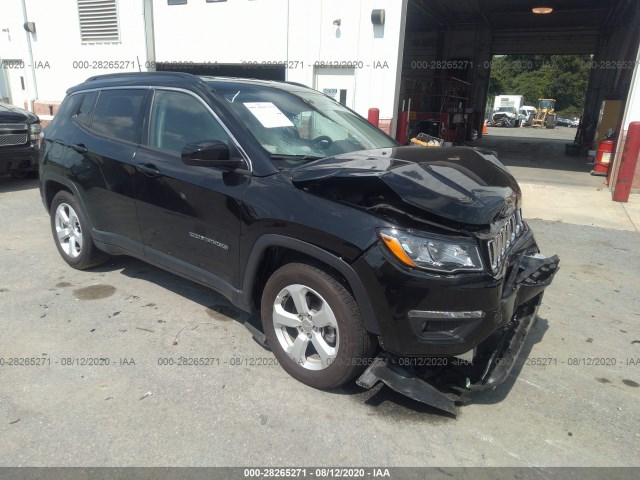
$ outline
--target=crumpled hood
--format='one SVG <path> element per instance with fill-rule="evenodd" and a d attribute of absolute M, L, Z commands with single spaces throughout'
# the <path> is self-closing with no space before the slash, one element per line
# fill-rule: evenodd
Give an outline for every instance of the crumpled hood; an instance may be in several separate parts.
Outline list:
<path fill-rule="evenodd" d="M 488 225 L 503 218 L 509 217 L 521 203 L 521 191 L 516 181 L 491 151 L 466 147 L 441 148 L 435 147 L 428 148 L 411 146 L 352 152 L 315 161 L 289 171 L 292 181 L 296 186 L 312 193 L 336 200 L 341 200 L 370 209 L 376 209 L 375 202 L 398 205 L 407 204 L 426 212 L 429 217 L 441 217 L 457 224 L 476 225 Z M 386 198 L 382 183 L 395 194 L 393 199 Z"/>

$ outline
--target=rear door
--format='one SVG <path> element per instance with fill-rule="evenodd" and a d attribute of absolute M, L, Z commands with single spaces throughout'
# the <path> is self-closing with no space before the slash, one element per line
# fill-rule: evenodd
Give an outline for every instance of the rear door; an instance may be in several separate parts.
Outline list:
<path fill-rule="evenodd" d="M 104 242 L 117 245 L 134 253 L 142 254 L 142 243 L 135 208 L 133 159 L 139 142 L 144 108 L 149 89 L 128 89 L 95 90 L 77 93 L 67 98 L 46 133 L 46 161 L 59 173 L 71 179 L 79 190 L 82 202 L 95 230 L 94 236 Z"/>
<path fill-rule="evenodd" d="M 84 156 L 82 162 L 75 162 L 71 172 L 75 174 L 77 182 L 85 186 L 84 199 L 95 228 L 102 234 L 101 240 L 118 245 L 139 254 L 142 249 L 140 232 L 135 209 L 134 176 L 135 170 L 133 164 L 137 147 L 140 141 L 141 126 L 149 89 L 111 89 L 100 91 L 88 129 L 80 128 L 78 138 L 72 147 L 78 156 Z"/>
<path fill-rule="evenodd" d="M 239 283 L 237 274 L 241 200 L 251 177 L 210 167 L 190 166 L 183 163 L 180 153 L 186 144 L 201 141 L 217 140 L 228 144 L 233 155 L 236 150 L 226 130 L 210 108 L 200 97 L 188 91 L 155 89 L 145 127 L 145 139 L 136 156 L 136 188 L 138 217 L 147 257 L 190 276 L 197 275 L 208 283 L 218 283 L 221 290 Z"/>

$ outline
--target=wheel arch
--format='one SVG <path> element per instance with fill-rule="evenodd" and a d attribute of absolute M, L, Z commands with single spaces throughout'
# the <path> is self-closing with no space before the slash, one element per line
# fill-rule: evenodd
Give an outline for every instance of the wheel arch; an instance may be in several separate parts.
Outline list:
<path fill-rule="evenodd" d="M 331 253 L 317 246 L 301 240 L 277 234 L 266 234 L 259 238 L 254 245 L 248 259 L 243 279 L 244 300 L 247 306 L 260 305 L 256 301 L 256 295 L 260 294 L 269 275 L 282 265 L 297 260 L 306 261 L 317 266 L 327 266 L 332 270 L 340 274 L 357 302 L 360 309 L 364 325 L 369 332 L 378 335 L 380 331 L 376 315 L 363 284 L 354 269 L 342 259 Z"/>
<path fill-rule="evenodd" d="M 67 191 L 73 195 L 76 199 L 84 217 L 90 228 L 90 231 L 93 231 L 93 224 L 85 206 L 82 197 L 79 192 L 77 186 L 71 181 L 63 176 L 49 173 L 43 174 L 41 179 L 42 191 L 42 198 L 45 208 L 49 211 L 54 198 L 57 193 L 63 190 Z"/>

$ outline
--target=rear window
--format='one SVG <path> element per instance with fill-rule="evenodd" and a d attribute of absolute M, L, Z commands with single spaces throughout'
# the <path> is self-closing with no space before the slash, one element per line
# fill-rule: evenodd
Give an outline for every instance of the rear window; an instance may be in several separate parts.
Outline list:
<path fill-rule="evenodd" d="M 49 131 L 54 128 L 65 128 L 81 104 L 85 94 L 75 94 L 66 97 L 62 103 L 51 124 L 48 130 Z"/>
<path fill-rule="evenodd" d="M 82 101 L 80 102 L 71 117 L 77 122 L 83 125 L 89 125 L 90 117 L 92 112 L 98 96 L 98 92 L 93 91 L 82 95 Z"/>
<path fill-rule="evenodd" d="M 144 105 L 144 101 L 147 91 L 140 89 L 118 89 L 114 90 L 104 90 L 99 95 L 92 121 L 91 128 L 98 133 L 116 139 L 135 143 L 139 143 L 142 111 Z"/>

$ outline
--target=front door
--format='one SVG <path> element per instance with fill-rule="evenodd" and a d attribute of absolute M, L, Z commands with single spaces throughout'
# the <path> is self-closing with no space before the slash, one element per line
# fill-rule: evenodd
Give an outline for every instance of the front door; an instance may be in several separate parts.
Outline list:
<path fill-rule="evenodd" d="M 157 89 L 154 93 L 148 124 L 148 137 L 136 154 L 136 183 L 137 209 L 146 255 L 150 260 L 162 263 L 188 276 L 201 275 L 197 280 L 203 280 L 207 283 L 222 281 L 221 287 L 238 284 L 237 274 L 241 200 L 250 177 L 214 168 L 186 165 L 181 158 L 182 149 L 187 143 L 215 140 L 227 143 L 233 152 L 232 142 L 223 127 L 200 98 L 188 92 Z"/>
<path fill-rule="evenodd" d="M 349 108 L 354 108 L 354 98 L 355 82 L 354 69 L 350 68 L 317 68 L 315 71 L 315 89 L 331 97 L 338 102 Z"/>

